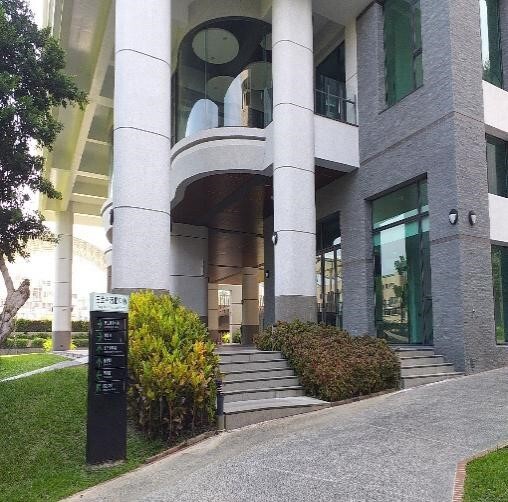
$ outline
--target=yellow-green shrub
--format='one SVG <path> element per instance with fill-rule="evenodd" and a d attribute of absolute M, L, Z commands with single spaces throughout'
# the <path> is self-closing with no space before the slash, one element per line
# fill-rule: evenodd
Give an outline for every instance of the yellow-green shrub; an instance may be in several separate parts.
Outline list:
<path fill-rule="evenodd" d="M 151 292 L 142 292 L 131 295 L 129 318 L 129 374 L 131 382 L 129 390 L 129 410 L 138 427 L 150 436 L 159 436 L 172 441 L 181 436 L 185 436 L 210 427 L 214 420 L 216 400 L 216 391 L 215 380 L 218 375 L 218 358 L 213 352 L 215 345 L 211 342 L 207 329 L 196 314 L 183 307 L 179 300 L 168 295 L 156 295 Z"/>

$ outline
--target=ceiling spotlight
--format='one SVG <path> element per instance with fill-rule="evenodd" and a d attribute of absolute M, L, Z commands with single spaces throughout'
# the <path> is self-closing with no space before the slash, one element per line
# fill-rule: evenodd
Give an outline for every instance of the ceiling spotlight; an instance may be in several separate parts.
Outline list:
<path fill-rule="evenodd" d="M 452 209 L 449 214 L 449 220 L 452 225 L 453 225 L 457 224 L 458 220 L 458 212 L 456 209 Z"/>

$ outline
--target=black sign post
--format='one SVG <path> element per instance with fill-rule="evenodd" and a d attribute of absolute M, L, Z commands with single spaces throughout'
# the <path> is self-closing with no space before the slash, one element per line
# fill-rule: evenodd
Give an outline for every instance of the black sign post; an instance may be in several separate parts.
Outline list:
<path fill-rule="evenodd" d="M 126 398 L 128 373 L 127 364 L 128 346 L 127 342 L 128 324 L 128 297 L 121 295 L 93 293 L 90 298 L 89 360 L 88 369 L 88 405 L 86 462 L 93 465 L 126 460 L 127 407 Z"/>

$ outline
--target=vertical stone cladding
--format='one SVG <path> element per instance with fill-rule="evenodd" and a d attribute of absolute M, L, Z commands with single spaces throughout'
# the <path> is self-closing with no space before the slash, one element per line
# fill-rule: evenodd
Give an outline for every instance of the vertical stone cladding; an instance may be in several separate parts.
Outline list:
<path fill-rule="evenodd" d="M 316 230 L 315 211 L 314 120 L 314 77 L 312 9 L 312 0 L 274 0 L 272 6 L 273 87 L 274 99 L 273 122 L 273 138 L 274 230 L 279 238 L 275 246 L 275 319 L 289 321 L 295 319 L 316 320 L 315 251 L 315 236 Z"/>
<path fill-rule="evenodd" d="M 259 331 L 259 287 L 258 278 L 259 272 L 258 268 L 246 267 L 243 269 L 242 284 L 242 312 L 241 343 L 244 345 L 253 345 L 254 337 Z"/>
<path fill-rule="evenodd" d="M 157 291 L 167 291 L 169 287 L 170 217 L 169 170 L 171 127 L 170 114 L 171 64 L 171 2 L 167 0 L 118 0 L 116 5 L 115 53 L 114 181 L 113 185 L 114 247 L 112 266 L 112 287 L 114 291 L 127 292 L 138 289 L 149 289 Z"/>
<path fill-rule="evenodd" d="M 218 284 L 208 283 L 208 328 L 211 338 L 214 342 L 218 343 L 220 342 L 219 325 L 219 312 L 218 289 L 219 289 Z"/>
<path fill-rule="evenodd" d="M 344 325 L 353 334 L 374 333 L 374 308 L 371 199 L 422 177 L 428 177 L 429 199 L 434 340 L 437 353 L 443 354 L 461 370 L 470 373 L 506 364 L 508 354 L 495 344 L 490 248 L 487 174 L 485 152 L 479 7 L 478 0 L 421 0 L 424 85 L 391 107 L 385 106 L 384 70 L 383 8 L 375 2 L 357 19 L 360 143 L 361 166 L 358 170 L 318 192 L 319 217 L 339 209 L 341 214 L 344 273 Z M 447 220 L 450 209 L 459 210 L 459 223 L 453 227 Z M 470 211 L 477 213 L 478 223 L 472 227 L 467 218 Z"/>
<path fill-rule="evenodd" d="M 500 17 L 501 39 L 502 59 L 504 78 L 504 89 L 508 91 L 508 0 L 499 0 L 500 10 Z"/>
<path fill-rule="evenodd" d="M 263 328 L 267 328 L 275 323 L 275 283 L 274 254 L 274 246 L 272 241 L 273 229 L 273 216 L 272 216 L 264 220 L 264 270 L 265 274 L 264 283 L 264 303 Z"/>

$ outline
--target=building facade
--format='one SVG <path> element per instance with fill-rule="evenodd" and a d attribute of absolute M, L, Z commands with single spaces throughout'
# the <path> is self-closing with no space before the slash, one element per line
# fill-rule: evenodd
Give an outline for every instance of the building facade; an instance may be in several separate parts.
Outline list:
<path fill-rule="evenodd" d="M 338 325 L 354 335 L 379 336 L 396 345 L 429 345 L 467 374 L 508 364 L 508 0 L 144 0 L 50 0 L 45 17 L 68 52 L 68 68 L 91 96 L 86 111 L 60 110 L 66 128 L 47 161 L 48 175 L 64 194 L 62 201 L 41 201 L 43 211 L 58 222 L 61 234 L 72 235 L 72 221 L 103 222 L 113 247 L 108 254 L 111 290 L 124 293 L 144 289 L 174 293 L 201 316 L 216 337 L 219 284 L 232 286 L 231 309 L 242 310 L 242 340 L 248 344 L 259 327 L 259 282 L 264 282 L 264 325 L 295 318 Z M 63 238 L 59 254 L 61 277 L 55 290 L 65 304 L 70 253 Z M 65 346 L 67 318 L 56 309 L 54 334 Z"/>

